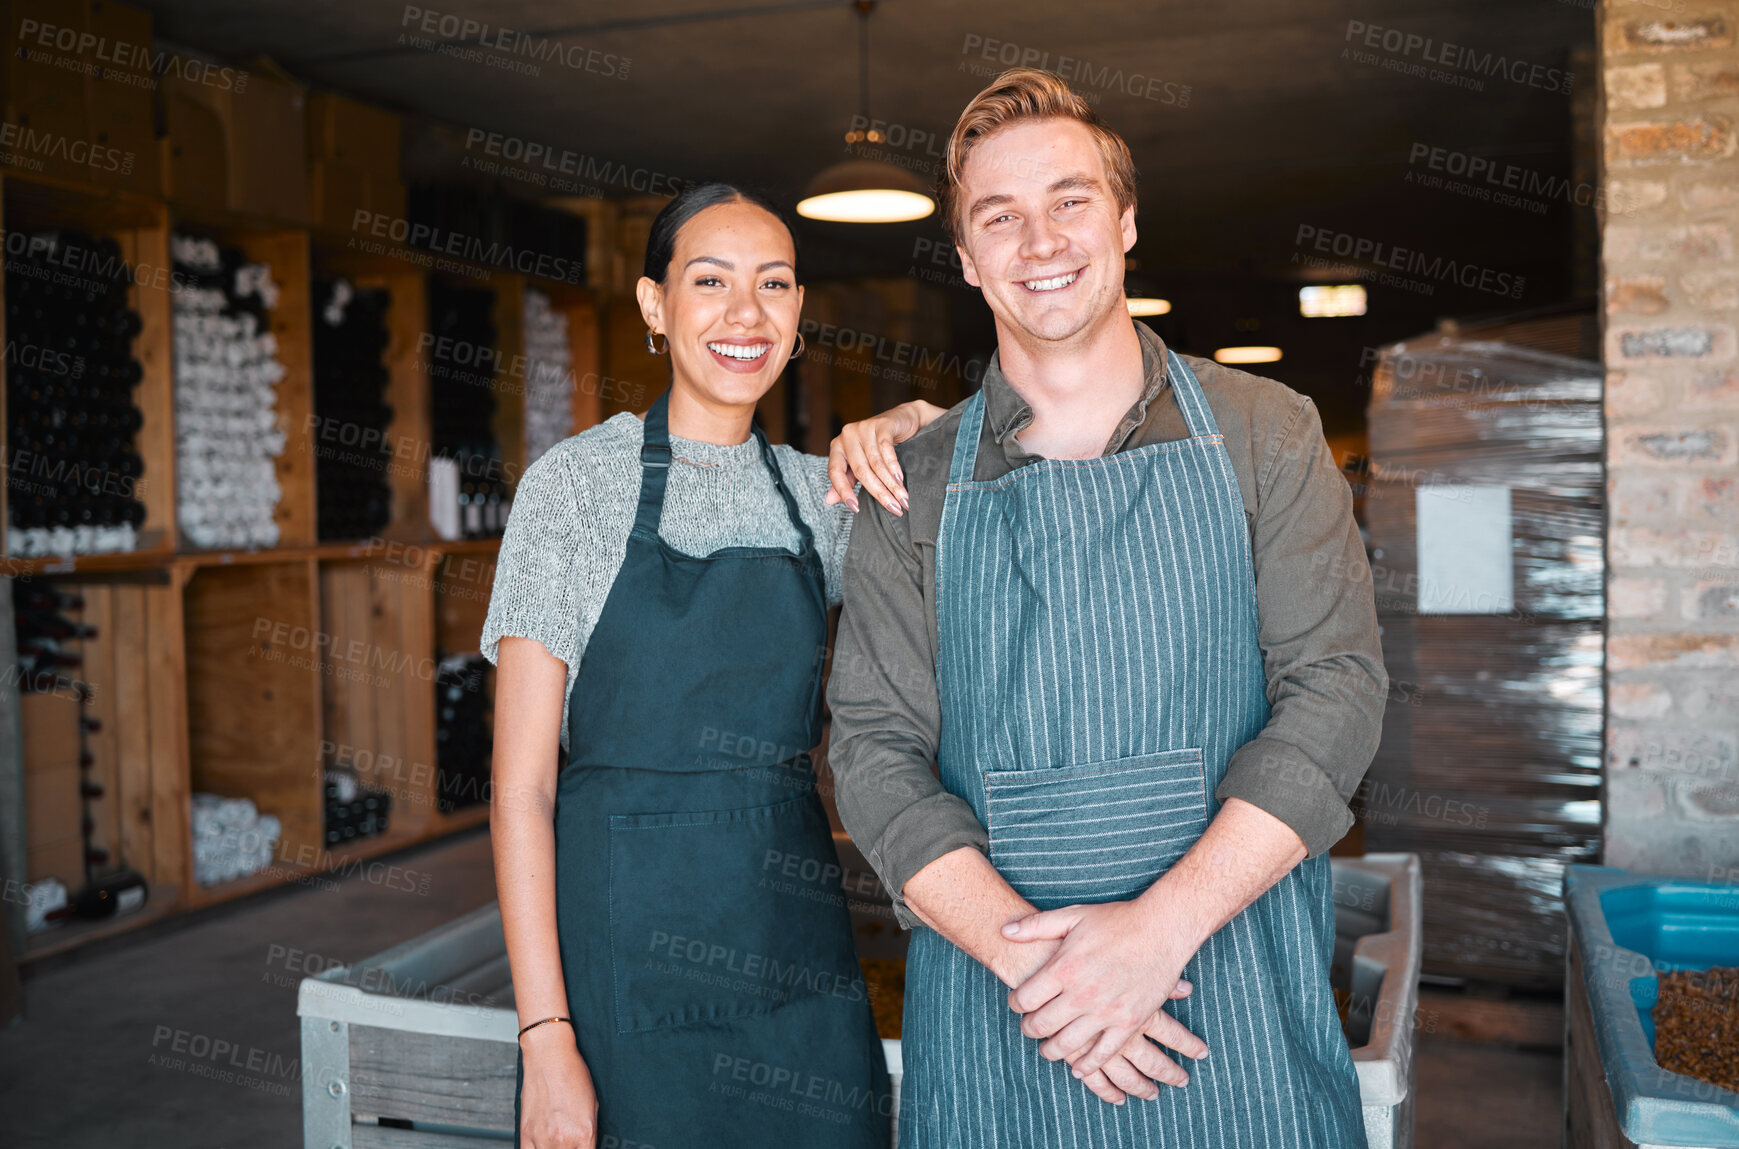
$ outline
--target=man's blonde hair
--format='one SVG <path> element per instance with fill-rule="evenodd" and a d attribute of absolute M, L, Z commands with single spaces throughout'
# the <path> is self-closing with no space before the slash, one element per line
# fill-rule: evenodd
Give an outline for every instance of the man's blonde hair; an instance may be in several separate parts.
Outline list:
<path fill-rule="evenodd" d="M 1128 145 L 1118 134 L 1103 125 L 1088 103 L 1071 89 L 1061 77 L 1049 71 L 1031 68 L 1015 68 L 1005 71 L 967 104 L 948 139 L 943 170 L 936 183 L 943 224 L 952 238 L 960 238 L 959 189 L 965 163 L 974 146 L 1006 126 L 1025 121 L 1052 119 L 1072 119 L 1087 128 L 1095 140 L 1120 213 L 1136 203 L 1136 171 Z"/>

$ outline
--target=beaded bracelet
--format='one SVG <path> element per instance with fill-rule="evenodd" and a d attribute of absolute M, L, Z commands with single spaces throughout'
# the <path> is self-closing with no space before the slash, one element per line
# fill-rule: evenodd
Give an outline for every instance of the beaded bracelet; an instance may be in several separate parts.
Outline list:
<path fill-rule="evenodd" d="M 519 1030 L 519 1036 L 523 1037 L 526 1032 L 539 1026 L 552 1022 L 563 1022 L 572 1025 L 571 1020 L 566 1017 L 553 1016 L 534 1022 L 526 1026 Z"/>

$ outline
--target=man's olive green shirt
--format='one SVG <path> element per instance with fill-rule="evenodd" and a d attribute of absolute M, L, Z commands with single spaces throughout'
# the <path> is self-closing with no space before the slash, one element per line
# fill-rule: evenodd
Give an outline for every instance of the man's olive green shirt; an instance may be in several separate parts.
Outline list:
<path fill-rule="evenodd" d="M 1348 806 L 1376 750 L 1387 691 L 1366 554 L 1353 519 L 1350 489 L 1332 459 L 1313 403 L 1280 383 L 1186 355 L 1224 439 L 1249 527 L 1270 718 L 1258 736 L 1233 754 L 1215 797 L 1247 800 L 1289 825 L 1314 857 L 1338 840 L 1353 823 Z M 907 928 L 921 924 L 903 902 L 904 883 L 932 861 L 964 845 L 988 853 L 987 832 L 966 802 L 944 790 L 934 773 L 943 717 L 937 692 L 936 549 L 948 474 L 963 404 L 958 405 L 897 449 L 911 501 L 907 514 L 896 517 L 865 495 L 844 562 L 844 609 L 827 693 L 833 721 L 829 753 L 840 817 L 895 899 L 896 917 Z M 1109 439 L 1103 455 L 1189 437 L 1167 378 L 1165 346 L 1149 328 L 1137 322 L 1147 386 Z M 982 378 L 987 410 L 973 479 L 990 481 L 1041 457 L 1027 451 L 1015 436 L 1032 422 L 1032 409 L 1003 376 L 994 355 Z"/>

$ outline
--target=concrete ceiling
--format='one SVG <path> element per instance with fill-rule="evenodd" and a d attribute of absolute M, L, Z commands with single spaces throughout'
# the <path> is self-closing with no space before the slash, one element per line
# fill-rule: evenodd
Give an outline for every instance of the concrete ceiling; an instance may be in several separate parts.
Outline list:
<path fill-rule="evenodd" d="M 870 20 L 871 113 L 898 126 L 896 157 L 926 176 L 956 112 L 1007 58 L 1064 68 L 1132 147 L 1142 178 L 1140 268 L 1162 280 L 1226 288 L 1301 280 L 1299 228 L 1327 228 L 1529 278 L 1520 302 L 1451 283 L 1403 294 L 1393 311 L 1404 335 L 1435 314 L 1474 314 L 1556 302 L 1573 294 L 1571 250 L 1580 212 L 1571 194 L 1541 197 L 1543 208 L 1499 204 L 1418 184 L 1420 148 L 1440 148 L 1572 184 L 1572 97 L 1551 89 L 1547 70 L 1573 71 L 1572 49 L 1593 42 L 1593 11 L 1580 0 L 1234 0 L 1218 3 L 1132 0 L 883 0 Z M 610 170 L 748 181 L 794 200 L 812 175 L 844 155 L 841 137 L 857 110 L 857 15 L 845 0 L 656 0 L 631 6 L 583 0 L 434 0 L 414 6 L 385 0 L 146 0 L 162 37 L 240 61 L 265 53 L 297 76 L 446 124 L 417 137 L 406 163 L 417 178 L 466 178 L 467 133 L 495 132 L 589 157 Z M 886 228 L 819 227 L 809 274 L 905 274 L 937 227 L 925 224 Z M 489 24 L 566 48 L 568 63 L 521 49 L 414 45 L 445 17 Z M 1480 71 L 1478 60 L 1521 61 L 1520 82 Z M 1371 27 L 1414 39 L 1393 50 L 1365 45 Z M 1442 64 L 1449 43 L 1477 53 L 1459 66 Z"/>

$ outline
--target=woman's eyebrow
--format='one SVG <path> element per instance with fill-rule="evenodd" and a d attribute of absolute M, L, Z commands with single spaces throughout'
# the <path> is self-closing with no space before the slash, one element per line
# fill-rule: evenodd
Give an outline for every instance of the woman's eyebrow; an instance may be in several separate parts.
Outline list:
<path fill-rule="evenodd" d="M 689 260 L 684 269 L 696 263 L 710 263 L 728 270 L 735 270 L 734 264 L 719 257 L 701 256 Z M 757 267 L 757 272 L 764 272 L 770 269 L 780 267 L 794 270 L 793 266 L 789 260 L 780 259 L 762 263 Z"/>

